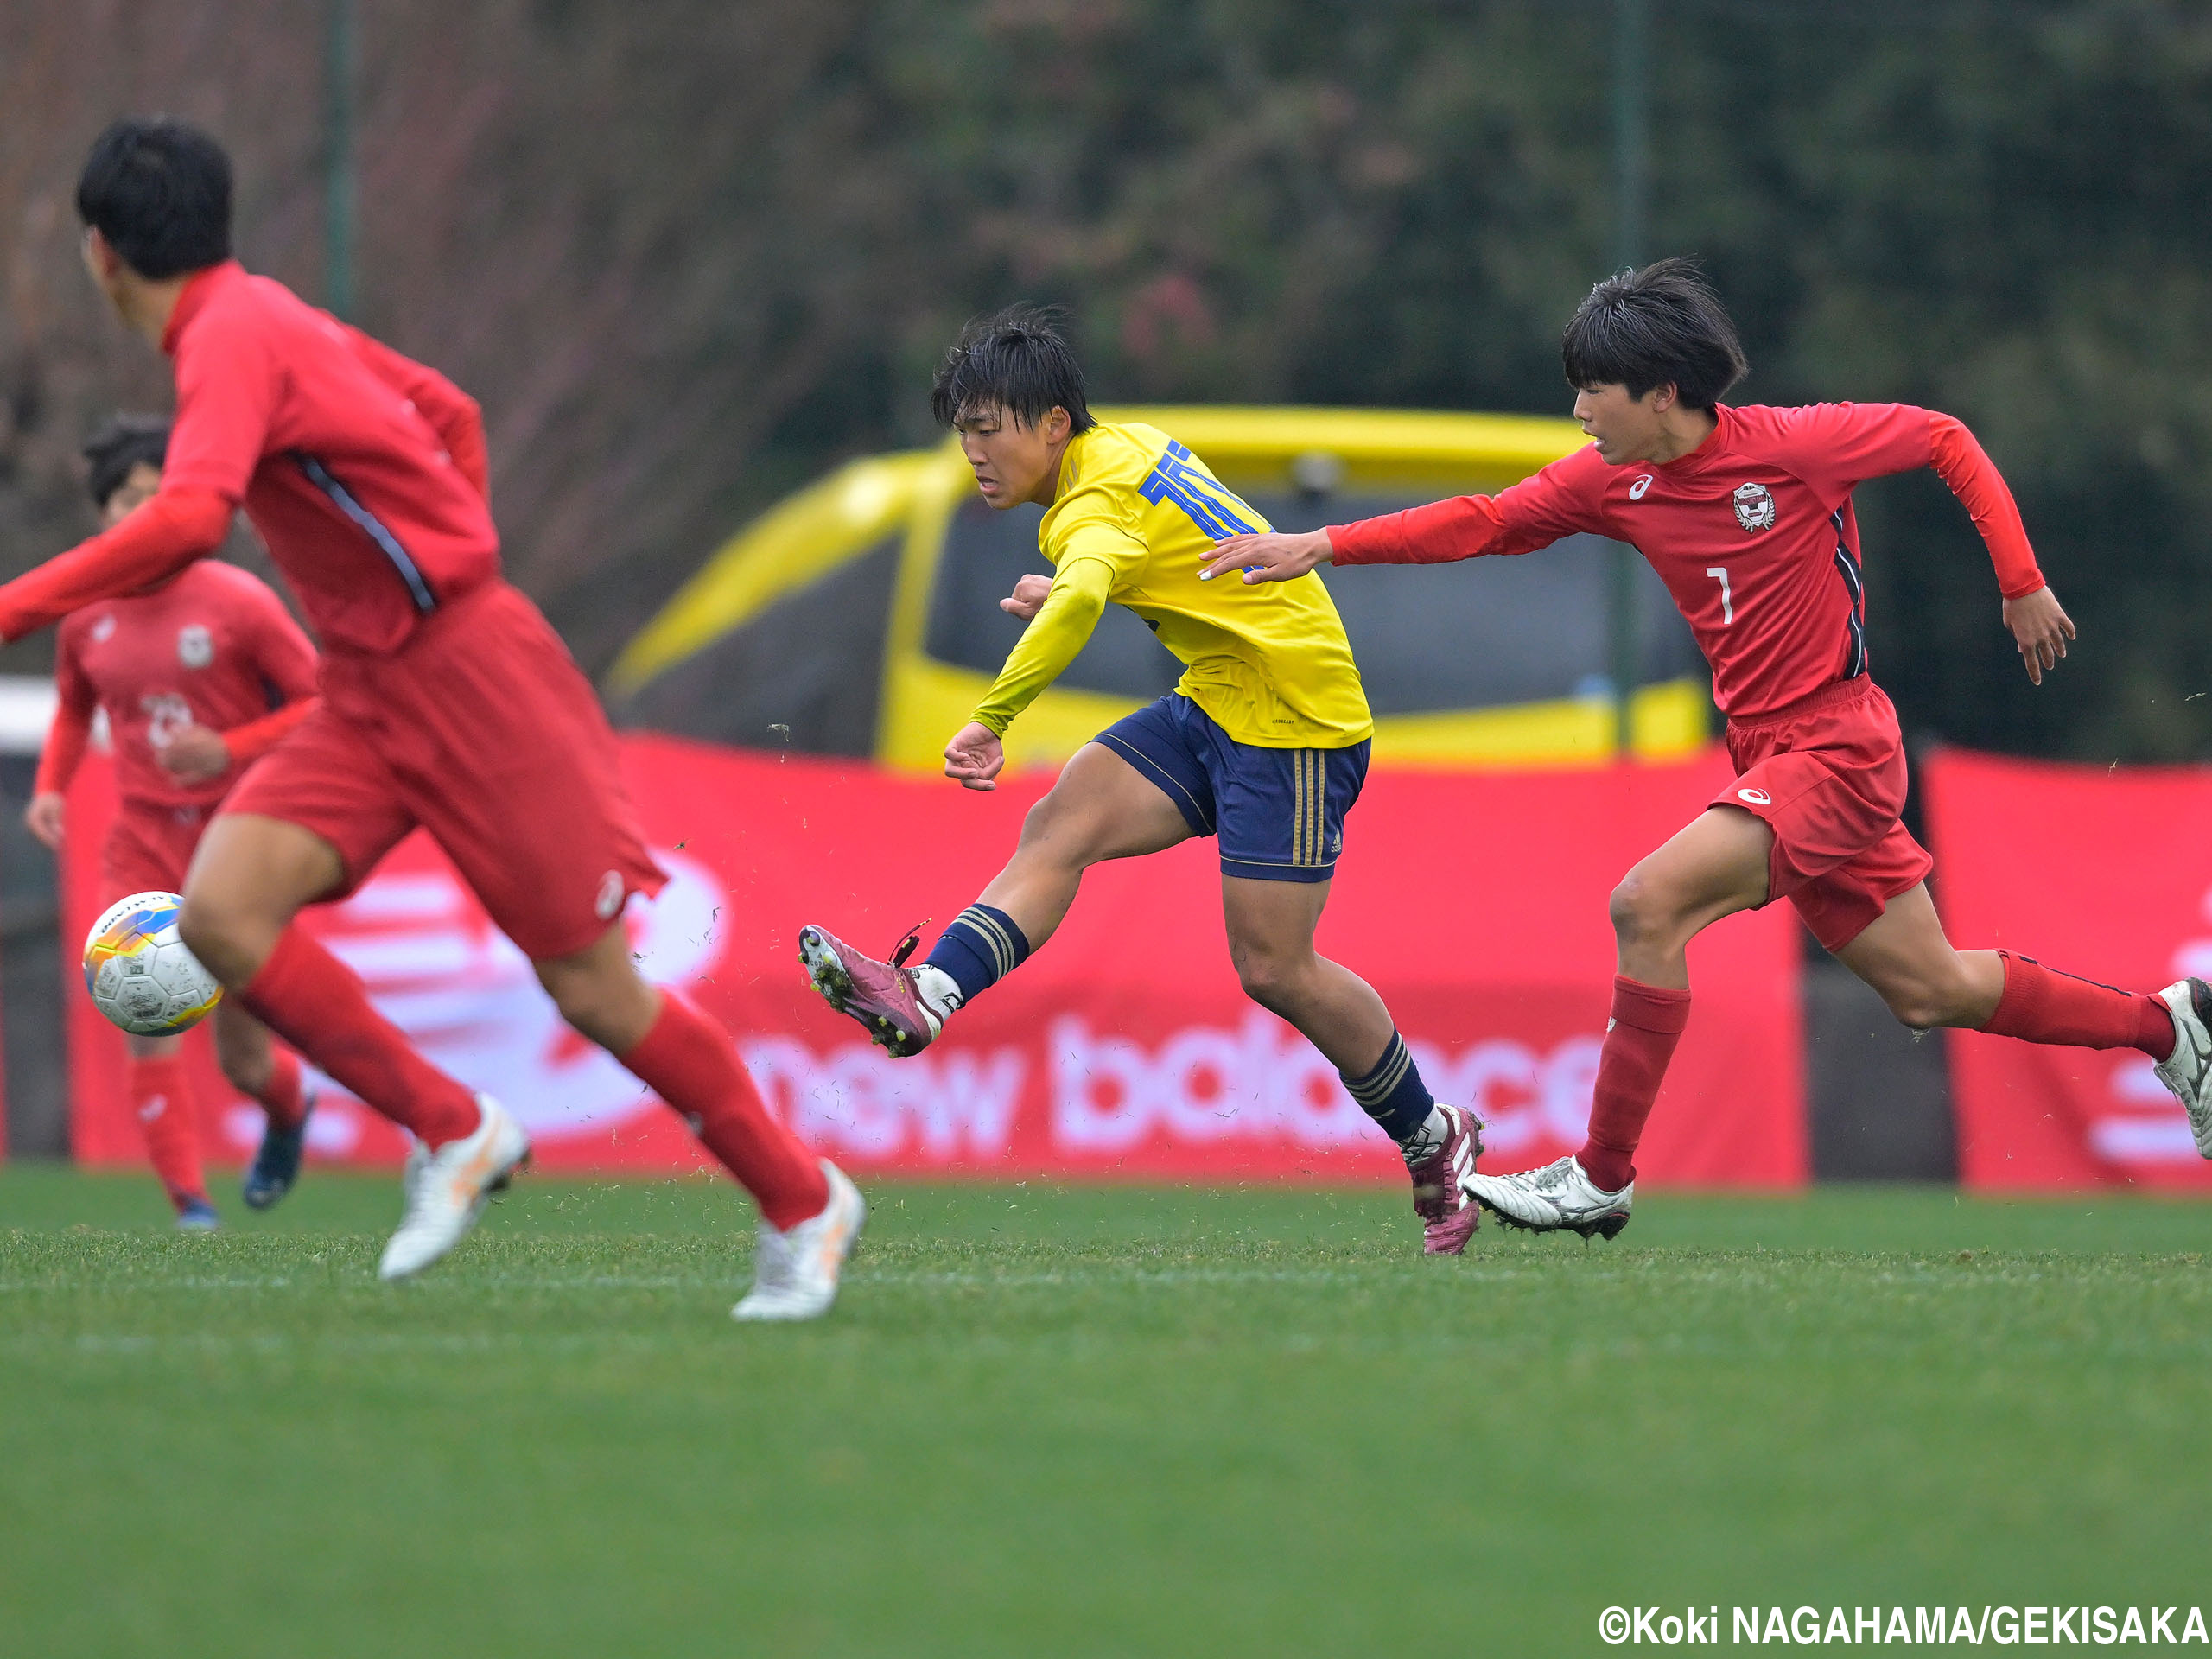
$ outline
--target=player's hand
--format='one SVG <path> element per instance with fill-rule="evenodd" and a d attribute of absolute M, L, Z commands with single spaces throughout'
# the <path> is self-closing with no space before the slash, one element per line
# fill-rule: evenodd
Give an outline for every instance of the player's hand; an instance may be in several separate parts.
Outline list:
<path fill-rule="evenodd" d="M 2077 636 L 2075 627 L 2048 586 L 2018 598 L 2005 600 L 2002 609 L 2003 620 L 2015 639 L 2031 683 L 2040 684 L 2043 676 L 2068 654 L 2067 642 Z"/>
<path fill-rule="evenodd" d="M 959 781 L 965 789 L 989 791 L 995 789 L 995 779 L 1006 763 L 1000 737 L 984 724 L 971 721 L 958 732 L 944 750 L 946 776 Z"/>
<path fill-rule="evenodd" d="M 63 840 L 65 813 L 65 797 L 58 791 L 44 791 L 34 795 L 26 810 L 24 822 L 30 833 L 50 850 L 59 852 Z"/>
<path fill-rule="evenodd" d="M 1307 574 L 1332 557 L 1333 549 L 1325 529 L 1306 532 L 1238 535 L 1217 543 L 1215 556 L 1200 570 L 1200 580 L 1209 580 L 1239 570 L 1244 584 L 1292 580 Z"/>
<path fill-rule="evenodd" d="M 1051 591 L 1052 577 L 1031 572 L 1020 577 L 1011 595 L 1000 601 L 999 608 L 1027 622 L 1034 619 Z"/>
<path fill-rule="evenodd" d="M 187 784 L 207 783 L 220 778 L 230 769 L 233 760 L 227 745 L 220 733 L 196 723 L 174 734 L 168 744 L 156 751 L 158 761 L 172 776 Z"/>

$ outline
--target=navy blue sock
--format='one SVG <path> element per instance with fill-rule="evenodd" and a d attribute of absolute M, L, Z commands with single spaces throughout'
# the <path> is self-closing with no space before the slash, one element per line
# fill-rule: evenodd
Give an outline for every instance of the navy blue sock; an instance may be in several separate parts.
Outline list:
<path fill-rule="evenodd" d="M 1402 1036 L 1395 1031 L 1378 1064 L 1363 1077 L 1340 1073 L 1350 1094 L 1392 1139 L 1402 1146 L 1426 1123 L 1434 1103 Z"/>
<path fill-rule="evenodd" d="M 1031 954 L 1029 942 L 1009 916 L 995 908 L 977 903 L 968 907 L 946 927 L 927 957 L 925 965 L 938 968 L 955 981 L 963 1004 L 1018 967 Z"/>

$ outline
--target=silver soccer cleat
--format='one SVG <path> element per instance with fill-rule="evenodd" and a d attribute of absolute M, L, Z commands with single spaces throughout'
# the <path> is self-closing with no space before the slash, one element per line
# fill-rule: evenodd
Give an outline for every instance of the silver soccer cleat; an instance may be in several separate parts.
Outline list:
<path fill-rule="evenodd" d="M 2156 1075 L 2184 1107 L 2200 1155 L 2212 1160 L 2212 985 L 2193 976 L 2165 988 L 2159 995 L 2168 1008 L 2176 1030 L 2176 1046 L 2169 1058 L 2154 1065 Z"/>
<path fill-rule="evenodd" d="M 1633 1181 L 1616 1193 L 1598 1189 L 1572 1155 L 1538 1169 L 1501 1175 L 1471 1174 L 1464 1182 L 1465 1192 L 1506 1225 L 1534 1231 L 1573 1230 L 1586 1239 L 1594 1233 L 1611 1240 L 1627 1225 L 1632 1204 Z"/>

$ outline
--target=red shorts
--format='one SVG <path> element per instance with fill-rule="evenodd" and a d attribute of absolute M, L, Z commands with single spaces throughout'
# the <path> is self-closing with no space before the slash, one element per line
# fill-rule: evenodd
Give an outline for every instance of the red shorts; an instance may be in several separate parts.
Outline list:
<path fill-rule="evenodd" d="M 1907 789 L 1907 766 L 1895 709 L 1885 693 L 1863 677 L 1833 685 L 1765 716 L 1729 723 L 1726 741 L 1738 776 L 1712 804 L 1749 810 L 1766 822 L 1774 833 L 1768 901 L 1788 897 L 1821 944 L 1833 952 L 1846 946 L 1884 912 L 1888 899 L 1924 880 L 1934 861 L 1899 822 Z"/>
<path fill-rule="evenodd" d="M 337 849 L 346 871 L 337 898 L 356 888 L 384 854 L 419 823 L 438 842 L 499 927 L 533 960 L 569 956 L 603 936 L 632 892 L 658 893 L 666 878 L 646 850 L 620 779 L 615 741 L 593 690 L 549 624 L 520 592 L 496 581 L 440 607 L 393 656 L 326 655 L 318 709 L 248 772 L 219 810 L 276 818 L 307 829 Z"/>
<path fill-rule="evenodd" d="M 104 905 L 139 892 L 157 891 L 181 893 L 192 856 L 214 809 L 202 805 L 167 806 L 125 799 L 118 809 L 102 847 L 101 860 Z"/>

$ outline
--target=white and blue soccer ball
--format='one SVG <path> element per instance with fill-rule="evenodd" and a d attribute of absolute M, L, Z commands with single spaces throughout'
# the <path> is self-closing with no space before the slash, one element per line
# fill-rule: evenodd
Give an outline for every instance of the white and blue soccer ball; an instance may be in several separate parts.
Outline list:
<path fill-rule="evenodd" d="M 128 1033 L 143 1037 L 169 1037 L 190 1028 L 213 1010 L 223 996 L 220 983 L 199 963 L 179 938 L 176 925 L 183 901 L 178 894 L 148 891 L 126 897 L 107 909 L 91 930 L 84 947 L 83 967 L 87 989 L 95 1006 L 106 1019 Z"/>

